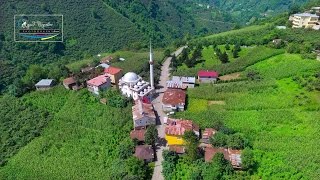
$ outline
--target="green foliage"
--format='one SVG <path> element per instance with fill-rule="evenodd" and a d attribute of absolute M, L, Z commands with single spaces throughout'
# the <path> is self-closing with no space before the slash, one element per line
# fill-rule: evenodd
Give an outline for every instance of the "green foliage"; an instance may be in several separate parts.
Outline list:
<path fill-rule="evenodd" d="M 49 177 L 54 177 L 60 179 L 77 179 L 81 178 L 110 179 L 124 179 L 125 177 L 134 176 L 138 179 L 143 179 L 147 177 L 145 173 L 148 169 L 141 161 L 134 159 L 122 160 L 119 158 L 123 142 L 130 142 L 129 135 L 132 125 L 131 107 L 126 107 L 121 109 L 103 105 L 100 103 L 85 89 L 76 92 L 68 91 L 59 86 L 49 91 L 43 92 L 33 92 L 24 96 L 23 101 L 27 104 L 34 107 L 33 112 L 28 112 L 28 117 L 22 112 L 16 111 L 14 116 L 21 117 L 26 116 L 34 122 L 30 126 L 31 130 L 26 132 L 34 133 L 33 129 L 50 120 L 50 122 L 39 138 L 34 139 L 25 146 L 14 156 L 10 160 L 6 165 L 0 169 L 0 177 L 6 179 L 19 179 L 23 178 L 32 179 L 46 179 Z M 46 118 L 44 122 L 35 114 L 39 114 L 41 118 L 41 112 L 45 107 L 52 119 Z M 24 106 L 15 106 L 19 108 Z M 29 122 L 24 120 L 23 123 Z"/>
<path fill-rule="evenodd" d="M 229 148 L 236 149 L 242 149 L 248 145 L 248 144 L 247 140 L 242 136 L 244 135 L 240 133 L 236 133 L 231 135 L 228 137 L 228 139 L 227 143 Z"/>
<path fill-rule="evenodd" d="M 112 107 L 120 108 L 124 108 L 126 107 L 128 103 L 128 99 L 126 97 L 122 96 L 120 92 L 118 90 L 114 90 L 110 89 L 105 92 L 105 96 L 107 99 L 107 104 L 111 106 Z"/>
<path fill-rule="evenodd" d="M 36 82 L 37 84 L 37 81 L 41 80 L 41 79 L 46 77 L 46 73 L 45 68 L 44 70 L 41 66 L 37 65 L 31 65 L 28 69 L 25 76 L 24 75 L 23 82 L 26 84 L 31 87 L 32 85 L 33 87 Z"/>
<path fill-rule="evenodd" d="M 121 143 L 119 147 L 119 155 L 120 159 L 127 159 L 133 155 L 135 148 L 135 146 L 133 142 L 129 140 L 125 141 L 121 142 Z"/>
<path fill-rule="evenodd" d="M 0 149 L 0 166 L 4 166 L 11 156 L 15 155 L 22 147 L 26 145 L 30 142 L 36 137 L 40 136 L 43 130 L 52 119 L 52 114 L 48 113 L 45 109 L 36 107 L 23 102 L 23 100 L 9 96 L 5 96 L 0 98 L 0 102 L 1 106 L 0 111 L 1 118 L 0 119 L 0 136 L 2 137 L 0 140 L 1 144 Z"/>
<path fill-rule="evenodd" d="M 229 161 L 227 161 L 222 153 L 216 153 L 212 160 L 212 162 L 206 165 L 205 168 L 202 173 L 203 179 L 207 180 L 212 179 L 223 179 L 223 176 L 228 175 L 232 173 L 233 169 Z"/>
<path fill-rule="evenodd" d="M 144 180 L 146 177 L 147 172 L 147 168 L 144 163 L 144 162 L 140 160 L 135 157 L 130 157 L 130 158 L 126 160 L 125 167 L 127 174 L 122 178 L 125 179 L 133 179 Z"/>
<path fill-rule="evenodd" d="M 215 135 L 210 138 L 210 143 L 213 145 L 211 146 L 218 147 L 226 147 L 228 138 L 228 136 L 221 132 L 217 132 Z"/>
<path fill-rule="evenodd" d="M 147 129 L 145 135 L 145 141 L 147 144 L 155 146 L 156 141 L 157 143 L 158 137 L 158 131 L 155 125 L 150 125 Z"/>
<path fill-rule="evenodd" d="M 168 179 L 173 179 L 173 177 L 176 165 L 178 162 L 179 156 L 174 152 L 166 150 L 163 151 L 163 155 L 164 161 L 162 163 L 163 170 L 162 172 L 165 178 Z"/>
<path fill-rule="evenodd" d="M 242 151 L 241 156 L 241 160 L 242 164 L 241 165 L 244 170 L 248 170 L 254 168 L 255 164 L 254 154 L 252 150 L 248 148 L 246 148 Z"/>
<path fill-rule="evenodd" d="M 186 153 L 189 160 L 193 161 L 197 159 L 199 155 L 198 154 L 198 150 L 199 140 L 195 133 L 192 131 L 186 131 L 183 136 L 184 142 L 185 140 Z"/>

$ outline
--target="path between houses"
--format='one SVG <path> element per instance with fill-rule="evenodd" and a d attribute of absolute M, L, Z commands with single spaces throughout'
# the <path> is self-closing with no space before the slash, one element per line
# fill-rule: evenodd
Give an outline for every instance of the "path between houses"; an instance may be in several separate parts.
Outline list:
<path fill-rule="evenodd" d="M 161 71 L 160 80 L 156 90 L 157 97 L 152 101 L 154 108 L 158 115 L 158 119 L 160 120 L 159 124 L 157 127 L 160 141 L 157 144 L 157 152 L 156 150 L 157 159 L 155 162 L 155 166 L 152 178 L 152 180 L 163 180 L 164 178 L 162 174 L 162 163 L 163 159 L 162 154 L 163 150 L 167 148 L 163 141 L 165 137 L 165 126 L 163 123 L 163 119 L 166 115 L 162 110 L 161 102 L 163 95 L 164 91 L 168 88 L 166 86 L 166 82 L 169 78 L 170 72 L 171 57 L 168 57 L 164 62 L 161 68 Z M 172 55 L 175 54 L 175 56 L 178 56 L 186 46 L 185 46 L 176 50 Z"/>

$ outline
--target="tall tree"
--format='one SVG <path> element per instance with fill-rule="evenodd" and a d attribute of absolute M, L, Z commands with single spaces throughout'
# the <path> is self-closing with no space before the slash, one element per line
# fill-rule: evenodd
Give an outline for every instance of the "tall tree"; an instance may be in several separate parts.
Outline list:
<path fill-rule="evenodd" d="M 199 140 L 196 134 L 192 131 L 186 131 L 183 136 L 183 140 L 185 141 L 186 151 L 186 153 L 189 159 L 192 161 L 196 160 L 198 157 L 198 150 Z"/>
<path fill-rule="evenodd" d="M 158 137 L 158 131 L 155 125 L 150 125 L 147 129 L 145 136 L 145 142 L 150 145 L 155 146 L 156 141 L 157 143 Z"/>
<path fill-rule="evenodd" d="M 229 58 L 227 53 L 226 52 L 222 53 L 219 57 L 220 61 L 223 63 L 228 63 L 229 62 Z"/>

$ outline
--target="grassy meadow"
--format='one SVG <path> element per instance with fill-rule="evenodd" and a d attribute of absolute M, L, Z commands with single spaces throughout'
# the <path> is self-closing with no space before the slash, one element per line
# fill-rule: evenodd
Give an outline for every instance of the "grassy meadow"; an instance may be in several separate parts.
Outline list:
<path fill-rule="evenodd" d="M 107 56 L 111 55 L 113 57 L 125 58 L 125 61 L 116 61 L 110 65 L 121 68 L 126 72 L 132 71 L 136 72 L 140 72 L 142 68 L 145 64 L 148 64 L 149 58 L 149 49 L 145 49 L 143 52 L 142 50 L 137 52 L 133 51 L 127 51 L 123 50 L 121 51 L 117 51 L 114 53 L 105 53 L 101 54 L 101 58 Z M 69 64 L 67 66 L 71 71 L 75 72 L 80 71 L 81 68 L 86 66 L 94 62 L 94 58 L 88 58 L 82 60 L 76 61 Z M 163 51 L 160 49 L 154 51 L 154 55 L 155 61 L 160 62 L 163 60 Z"/>
<path fill-rule="evenodd" d="M 250 141 L 257 164 L 255 171 L 249 178 L 258 179 L 318 179 L 320 172 L 319 154 L 320 142 L 317 135 L 320 129 L 320 93 L 317 91 L 309 91 L 293 80 L 293 76 L 300 75 L 310 75 L 320 71 L 320 62 L 313 60 L 301 59 L 300 55 L 292 54 L 277 54 L 255 61 L 250 61 L 238 69 L 246 71 L 253 70 L 259 72 L 262 77 L 262 80 L 252 81 L 246 80 L 242 81 L 217 84 L 202 84 L 198 87 L 188 90 L 188 106 L 186 111 L 177 113 L 175 117 L 190 119 L 199 124 L 201 128 L 212 127 L 221 122 L 238 132 L 243 133 Z"/>

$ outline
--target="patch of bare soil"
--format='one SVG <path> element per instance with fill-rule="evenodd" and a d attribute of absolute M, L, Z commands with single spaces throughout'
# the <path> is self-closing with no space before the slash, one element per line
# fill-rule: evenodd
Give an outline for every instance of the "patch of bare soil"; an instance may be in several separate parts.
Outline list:
<path fill-rule="evenodd" d="M 219 77 L 219 79 L 225 81 L 229 80 L 240 79 L 241 77 L 240 78 L 241 74 L 240 72 L 236 72 L 238 73 L 234 73 L 226 75 Z"/>
<path fill-rule="evenodd" d="M 208 101 L 208 105 L 225 105 L 226 104 L 225 101 Z"/>

